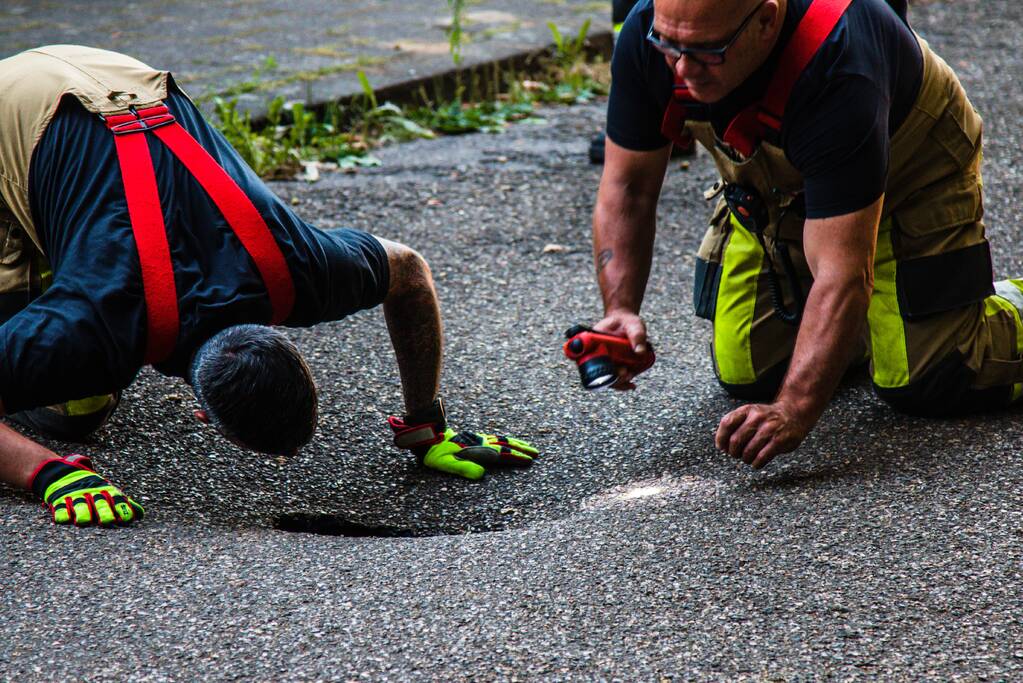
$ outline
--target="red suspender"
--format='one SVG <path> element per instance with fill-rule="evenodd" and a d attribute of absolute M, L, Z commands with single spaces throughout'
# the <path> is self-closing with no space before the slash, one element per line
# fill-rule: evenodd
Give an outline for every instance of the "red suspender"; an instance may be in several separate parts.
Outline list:
<path fill-rule="evenodd" d="M 171 354 L 177 338 L 179 326 L 178 303 L 165 226 L 152 162 L 145 135 L 127 134 L 146 130 L 133 113 L 106 117 L 107 126 L 115 133 L 115 143 L 120 165 L 130 219 L 139 255 L 147 316 L 147 345 L 145 356 L 145 363 L 158 362 Z"/>
<path fill-rule="evenodd" d="M 684 128 L 687 118 L 687 109 L 691 107 L 698 107 L 702 106 L 689 95 L 688 89 L 682 81 L 676 77 L 671 98 L 665 111 L 661 126 L 661 133 L 675 144 L 681 147 L 685 147 L 692 144 L 692 135 Z"/>
<path fill-rule="evenodd" d="M 292 279 L 283 255 L 261 215 L 248 197 L 227 173 L 199 143 L 183 128 L 177 123 L 154 130 L 156 134 L 192 174 L 204 189 L 221 212 L 255 263 L 267 290 L 272 308 L 271 324 L 279 324 L 288 317 L 294 304 L 295 294 Z"/>
<path fill-rule="evenodd" d="M 288 318 L 295 300 L 294 285 L 284 257 L 265 222 L 249 198 L 208 152 L 177 123 L 164 104 L 130 113 L 105 117 L 108 127 L 114 134 L 132 228 L 139 254 L 147 313 L 147 343 L 145 363 L 159 362 L 169 356 L 177 340 L 179 325 L 178 303 L 165 226 L 146 136 L 139 134 L 151 129 L 186 167 L 208 194 L 255 263 L 267 290 L 272 310 L 271 324 L 277 324 Z"/>
<path fill-rule="evenodd" d="M 783 117 L 792 89 L 801 74 L 836 26 L 852 0 L 814 0 L 803 17 L 781 56 L 770 85 L 760 105 L 759 120 L 776 131 L 780 130 Z"/>
<path fill-rule="evenodd" d="M 769 130 L 780 131 L 783 116 L 794 85 L 810 61 L 836 26 L 852 0 L 813 0 L 783 51 L 765 95 L 762 100 L 741 111 L 730 123 L 722 139 L 745 157 L 751 156 Z M 662 122 L 662 134 L 675 141 L 679 139 L 685 119 L 685 109 L 696 104 L 682 81 L 676 76 L 673 93 Z"/>

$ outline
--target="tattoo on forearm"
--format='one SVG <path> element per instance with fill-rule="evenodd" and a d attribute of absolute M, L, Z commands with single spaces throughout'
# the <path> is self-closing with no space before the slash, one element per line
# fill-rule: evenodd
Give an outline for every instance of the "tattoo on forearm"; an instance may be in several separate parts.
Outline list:
<path fill-rule="evenodd" d="M 609 249 L 604 249 L 598 254 L 597 263 L 597 273 L 601 272 L 613 258 L 613 250 Z"/>

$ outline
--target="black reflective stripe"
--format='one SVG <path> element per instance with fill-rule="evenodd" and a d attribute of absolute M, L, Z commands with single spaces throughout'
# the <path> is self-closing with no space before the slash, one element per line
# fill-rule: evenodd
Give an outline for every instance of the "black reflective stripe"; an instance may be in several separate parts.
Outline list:
<path fill-rule="evenodd" d="M 994 294 L 992 264 L 989 245 L 986 241 L 972 246 L 931 256 L 899 261 L 897 265 L 896 282 L 897 295 L 902 316 L 910 320 L 959 308 L 982 301 L 988 296 Z"/>
<path fill-rule="evenodd" d="M 47 498 L 47 502 L 51 504 L 60 499 L 84 489 L 95 488 L 109 485 L 107 481 L 98 475 L 90 475 L 58 489 Z"/>
<path fill-rule="evenodd" d="M 55 482 L 76 469 L 76 468 L 59 461 L 54 461 L 48 463 L 41 468 L 34 478 L 31 485 L 33 491 L 38 497 L 42 498 L 47 488 Z"/>
<path fill-rule="evenodd" d="M 1012 386 L 984 388 L 972 388 L 978 374 L 966 366 L 964 356 L 956 350 L 906 386 L 894 388 L 884 388 L 874 385 L 875 394 L 896 410 L 907 414 L 929 417 L 942 417 L 957 416 L 990 411 L 1007 406 L 1011 402 Z"/>
<path fill-rule="evenodd" d="M 720 386 L 732 397 L 748 401 L 769 401 L 777 394 L 789 365 L 789 359 L 785 359 L 774 366 L 760 373 L 754 382 L 747 384 L 732 384 L 722 381 L 717 372 L 716 360 L 713 367 Z"/>

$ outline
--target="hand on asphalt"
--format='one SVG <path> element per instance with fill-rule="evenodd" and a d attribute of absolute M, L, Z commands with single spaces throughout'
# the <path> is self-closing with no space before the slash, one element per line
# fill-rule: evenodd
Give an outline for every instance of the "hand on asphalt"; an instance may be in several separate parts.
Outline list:
<path fill-rule="evenodd" d="M 41 498 L 57 524 L 73 524 L 77 526 L 125 524 L 141 520 L 145 514 L 142 506 L 125 495 L 121 490 L 93 471 L 90 459 L 80 455 L 70 455 L 65 458 L 52 459 L 43 464 L 33 476 L 29 486 Z"/>
<path fill-rule="evenodd" d="M 637 353 L 645 353 L 647 346 L 647 333 L 645 323 L 639 315 L 633 312 L 622 309 L 608 311 L 605 317 L 592 328 L 596 331 L 621 336 L 628 338 L 633 349 Z M 625 368 L 618 368 L 619 380 L 611 387 L 616 390 L 625 391 L 633 390 L 637 387 L 633 382 L 635 375 Z"/>
<path fill-rule="evenodd" d="M 810 426 L 806 425 L 787 407 L 778 403 L 745 405 L 729 413 L 721 419 L 715 437 L 716 447 L 756 469 L 762 468 L 777 455 L 795 450 L 808 434 Z"/>

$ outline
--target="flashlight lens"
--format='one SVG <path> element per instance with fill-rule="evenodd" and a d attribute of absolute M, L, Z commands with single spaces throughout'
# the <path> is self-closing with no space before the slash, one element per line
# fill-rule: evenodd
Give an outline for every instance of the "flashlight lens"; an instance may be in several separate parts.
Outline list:
<path fill-rule="evenodd" d="M 599 391 L 608 388 L 613 385 L 617 378 L 615 375 L 603 375 L 593 379 L 587 384 L 585 388 L 591 391 Z"/>
<path fill-rule="evenodd" d="M 583 387 L 589 390 L 595 390 L 604 388 L 613 385 L 617 379 L 617 374 L 616 369 L 608 356 L 600 356 L 591 359 L 579 366 L 580 377 Z"/>

